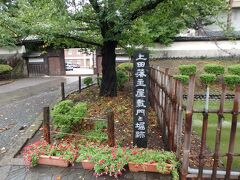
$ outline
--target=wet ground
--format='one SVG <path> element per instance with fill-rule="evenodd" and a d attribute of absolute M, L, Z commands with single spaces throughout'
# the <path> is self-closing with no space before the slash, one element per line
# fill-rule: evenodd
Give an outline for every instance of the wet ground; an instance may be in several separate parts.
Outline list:
<path fill-rule="evenodd" d="M 0 149 L 0 159 L 15 140 L 27 129 L 36 118 L 41 113 L 44 106 L 48 106 L 56 101 L 60 96 L 60 83 L 65 81 L 66 87 L 66 92 L 77 90 L 78 86 L 78 77 L 44 77 L 40 78 L 29 78 L 17 80 L 10 84 L 0 86 Z"/>

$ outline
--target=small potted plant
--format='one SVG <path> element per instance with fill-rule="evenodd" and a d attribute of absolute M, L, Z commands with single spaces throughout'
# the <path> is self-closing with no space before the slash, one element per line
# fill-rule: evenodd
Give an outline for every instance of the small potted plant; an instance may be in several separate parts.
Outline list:
<path fill-rule="evenodd" d="M 178 179 L 178 174 L 177 170 L 179 164 L 174 153 L 166 151 L 162 151 L 146 149 L 133 148 L 130 153 L 128 166 L 130 171 L 135 172 L 143 171 L 150 172 L 158 172 L 164 174 L 172 174 L 173 179 Z"/>
<path fill-rule="evenodd" d="M 24 148 L 24 152 L 23 154 L 26 165 L 33 167 L 39 164 L 45 165 L 49 165 L 61 167 L 68 167 L 70 162 L 73 163 L 74 160 L 76 155 L 75 150 L 73 145 L 64 143 L 57 145 L 51 145 L 49 144 L 45 141 L 38 141 Z"/>

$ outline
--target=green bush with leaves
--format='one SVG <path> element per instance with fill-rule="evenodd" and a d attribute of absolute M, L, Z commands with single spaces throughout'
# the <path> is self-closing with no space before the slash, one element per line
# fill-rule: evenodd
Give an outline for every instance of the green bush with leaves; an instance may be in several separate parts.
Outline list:
<path fill-rule="evenodd" d="M 128 81 L 128 77 L 126 73 L 122 70 L 118 69 L 116 73 L 117 73 L 117 86 L 119 90 L 122 90 L 124 88 L 124 84 Z"/>
<path fill-rule="evenodd" d="M 91 85 L 93 82 L 93 81 L 92 77 L 86 77 L 84 80 L 84 84 L 87 86 Z"/>
<path fill-rule="evenodd" d="M 131 72 L 133 69 L 133 63 L 127 62 L 126 63 L 122 63 L 117 66 L 117 69 L 124 70 L 122 71 L 128 72 L 126 71 Z"/>
<path fill-rule="evenodd" d="M 204 71 L 209 74 L 222 75 L 223 75 L 225 70 L 224 67 L 224 66 L 217 64 L 206 64 L 204 67 Z"/>
<path fill-rule="evenodd" d="M 82 121 L 83 117 L 85 117 L 87 110 L 87 104 L 82 102 L 79 103 L 75 105 L 74 104 L 71 100 L 64 100 L 66 101 L 62 101 L 56 105 L 54 107 L 52 111 L 53 120 L 53 124 L 55 128 L 59 128 L 61 132 L 66 133 L 72 132 L 71 131 L 72 127 Z"/>
<path fill-rule="evenodd" d="M 188 76 L 196 74 L 196 65 L 192 64 L 188 64 L 190 65 L 181 65 L 178 67 L 181 75 L 187 75 Z"/>
<path fill-rule="evenodd" d="M 236 75 L 240 76 L 240 64 L 234 64 L 236 65 L 232 65 L 228 67 L 228 70 L 229 74 Z"/>
<path fill-rule="evenodd" d="M 13 68 L 11 66 L 4 64 L 0 64 L 0 74 L 4 74 L 9 72 L 12 71 Z"/>
<path fill-rule="evenodd" d="M 206 74 L 201 74 L 200 77 L 200 79 L 204 84 L 209 85 L 213 83 L 215 80 L 216 82 L 216 78 L 217 79 L 215 74 L 210 74 L 204 73 Z"/>
<path fill-rule="evenodd" d="M 184 84 L 188 84 L 189 80 L 189 76 L 185 75 L 174 75 L 174 79 L 178 80 Z"/>
<path fill-rule="evenodd" d="M 229 86 L 230 88 L 234 88 L 236 85 L 240 84 L 240 76 L 236 75 L 226 75 L 225 74 L 224 79 L 225 84 Z"/>

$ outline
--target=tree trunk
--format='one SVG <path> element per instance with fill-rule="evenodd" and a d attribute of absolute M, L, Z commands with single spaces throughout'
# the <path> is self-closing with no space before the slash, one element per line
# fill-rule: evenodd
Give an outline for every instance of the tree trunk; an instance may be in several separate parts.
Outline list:
<path fill-rule="evenodd" d="M 116 58 L 115 49 L 117 45 L 117 42 L 115 41 L 107 41 L 103 43 L 102 52 L 102 81 L 100 91 L 100 96 L 108 96 L 112 97 L 117 96 L 117 87 L 116 68 L 115 70 L 116 64 Z"/>

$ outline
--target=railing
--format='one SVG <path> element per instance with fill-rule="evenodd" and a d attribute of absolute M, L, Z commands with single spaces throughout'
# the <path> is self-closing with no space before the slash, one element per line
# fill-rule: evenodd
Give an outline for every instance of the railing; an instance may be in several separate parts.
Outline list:
<path fill-rule="evenodd" d="M 207 111 L 203 109 L 194 109 L 195 78 L 195 76 L 190 76 L 187 98 L 185 107 L 183 101 L 183 85 L 180 81 L 176 80 L 170 75 L 169 76 L 167 68 L 164 72 L 151 67 L 150 70 L 150 103 L 157 113 L 159 123 L 165 144 L 167 144 L 167 148 L 172 151 L 176 152 L 178 158 L 182 160 L 181 175 L 181 179 L 194 178 L 200 179 L 207 178 L 215 179 L 219 178 L 230 179 L 240 179 L 240 172 L 232 171 L 233 158 L 240 157 L 240 153 L 234 153 L 234 145 L 240 142 L 235 142 L 237 126 L 237 120 L 239 112 L 240 86 L 236 86 L 233 103 L 233 109 L 231 110 L 224 109 L 225 96 L 226 92 L 226 87 L 223 83 L 221 93 L 220 104 L 218 109 L 211 109 Z M 201 136 L 199 154 L 191 154 L 191 141 L 192 131 L 193 115 L 198 113 L 203 113 L 202 133 Z M 207 130 L 208 124 L 209 114 L 217 114 L 218 118 L 216 133 L 214 153 L 207 154 L 205 151 L 206 147 Z M 225 155 L 220 153 L 221 136 L 223 119 L 223 114 L 232 114 L 230 137 L 228 144 L 228 151 Z M 204 159 L 210 156 L 213 160 L 213 165 L 210 170 L 204 167 Z M 219 168 L 219 162 L 221 157 L 227 157 L 227 161 L 226 166 L 223 170 Z M 189 159 L 190 157 L 198 160 L 198 166 L 192 169 L 189 165 Z"/>

